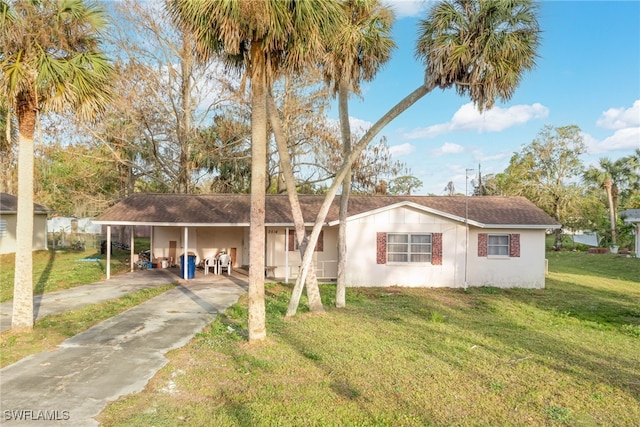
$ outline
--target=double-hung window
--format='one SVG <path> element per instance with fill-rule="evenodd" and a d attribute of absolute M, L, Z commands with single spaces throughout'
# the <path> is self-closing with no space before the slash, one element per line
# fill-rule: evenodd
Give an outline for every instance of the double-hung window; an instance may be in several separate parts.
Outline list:
<path fill-rule="evenodd" d="M 387 236 L 387 261 L 391 263 L 422 263 L 431 262 L 432 254 L 432 234 L 389 233 Z"/>
<path fill-rule="evenodd" d="M 503 256 L 508 257 L 510 254 L 510 235 L 493 235 L 489 234 L 487 244 L 488 256 Z"/>
<path fill-rule="evenodd" d="M 7 235 L 7 220 L 3 219 L 0 219 L 0 238 L 8 236 Z"/>

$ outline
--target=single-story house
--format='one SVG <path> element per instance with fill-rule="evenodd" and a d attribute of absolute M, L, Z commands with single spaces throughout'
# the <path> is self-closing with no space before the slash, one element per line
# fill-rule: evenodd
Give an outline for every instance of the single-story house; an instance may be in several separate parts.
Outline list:
<path fill-rule="evenodd" d="M 348 286 L 383 286 L 446 287 L 483 286 L 543 288 L 545 281 L 545 235 L 547 230 L 561 227 L 556 221 L 524 197 L 364 196 L 352 195 L 349 200 L 349 216 L 347 222 L 347 245 L 346 282 Z M 195 255 L 199 261 L 223 251 L 231 255 L 233 266 L 251 266 L 249 253 L 250 195 L 228 194 L 194 195 L 168 194 L 136 194 L 118 203 L 101 214 L 93 221 L 104 225 L 151 226 L 151 252 L 153 258 L 167 260 L 171 266 L 186 252 Z M 265 228 L 266 238 L 265 263 L 276 278 L 287 280 L 296 277 L 301 261 L 295 246 L 294 225 L 287 195 L 268 195 L 266 199 Z M 317 276 L 323 280 L 336 279 L 339 200 L 339 195 L 333 202 L 315 250 L 314 258 Z M 305 224 L 311 229 L 324 195 L 299 195 Z"/>
<path fill-rule="evenodd" d="M 0 193 L 0 254 L 15 253 L 17 248 L 16 235 L 17 209 L 17 197 L 6 193 Z M 33 245 L 33 250 L 47 250 L 47 216 L 52 210 L 38 204 L 34 204 L 34 222 Z"/>
<path fill-rule="evenodd" d="M 634 251 L 637 257 L 640 258 L 640 209 L 629 209 L 621 212 L 620 214 L 624 221 L 634 225 L 635 245 Z"/>

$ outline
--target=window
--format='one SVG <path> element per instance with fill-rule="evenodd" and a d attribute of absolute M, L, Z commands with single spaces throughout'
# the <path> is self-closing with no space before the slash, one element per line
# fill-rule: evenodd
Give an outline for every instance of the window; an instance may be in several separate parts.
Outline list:
<path fill-rule="evenodd" d="M 520 234 L 496 234 L 478 233 L 478 257 L 520 257 Z"/>
<path fill-rule="evenodd" d="M 403 234 L 389 233 L 387 236 L 387 262 L 413 263 L 431 262 L 432 252 L 432 234 Z"/>
<path fill-rule="evenodd" d="M 510 248 L 509 235 L 488 235 L 488 256 L 509 256 L 510 252 Z"/>
<path fill-rule="evenodd" d="M 7 221 L 4 219 L 0 219 L 0 238 L 8 236 L 7 235 Z"/>

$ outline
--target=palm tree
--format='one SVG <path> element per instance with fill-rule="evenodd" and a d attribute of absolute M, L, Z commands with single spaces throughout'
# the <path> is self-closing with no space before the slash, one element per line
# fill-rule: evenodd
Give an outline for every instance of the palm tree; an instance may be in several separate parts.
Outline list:
<path fill-rule="evenodd" d="M 245 76 L 250 79 L 252 112 L 251 163 L 250 253 L 251 265 L 249 273 L 249 341 L 261 340 L 266 337 L 264 294 L 265 207 L 267 140 L 267 97 L 274 81 L 280 75 L 298 71 L 308 64 L 324 51 L 323 31 L 331 31 L 338 19 L 340 10 L 338 1 L 306 0 L 272 0 L 266 1 L 244 0 L 209 1 L 173 0 L 168 9 L 195 37 L 197 51 L 204 62 L 216 55 L 221 55 L 229 64 L 245 71 Z"/>
<path fill-rule="evenodd" d="M 346 0 L 343 5 L 346 20 L 345 24 L 341 25 L 331 41 L 330 52 L 324 68 L 324 72 L 333 94 L 338 96 L 340 127 L 344 158 L 348 157 L 351 151 L 351 142 L 352 136 L 349 120 L 348 99 L 351 92 L 360 95 L 360 82 L 372 80 L 381 66 L 389 60 L 395 45 L 390 35 L 394 17 L 390 7 L 383 5 L 377 0 Z M 348 213 L 348 204 L 351 187 L 351 164 L 347 164 L 348 169 L 342 184 L 339 219 L 337 282 L 336 291 L 336 307 L 346 306 L 345 295 L 346 288 L 345 277 L 346 253 L 346 220 Z"/>
<path fill-rule="evenodd" d="M 448 0 L 434 5 L 420 24 L 416 54 L 426 65 L 425 82 L 395 105 L 373 125 L 353 147 L 326 194 L 325 200 L 319 211 L 314 228 L 309 239 L 309 248 L 314 247 L 330 205 L 348 171 L 348 167 L 366 146 L 386 125 L 420 99 L 435 88 L 445 89 L 454 86 L 460 95 L 468 94 L 478 109 L 482 111 L 493 106 L 496 98 L 507 100 L 511 98 L 524 73 L 534 67 L 540 31 L 536 15 L 536 8 L 531 0 Z M 308 249 L 303 259 L 301 273 L 298 278 L 289 307 L 298 303 L 294 299 L 299 298 L 301 290 L 297 289 L 299 280 L 304 282 L 312 254 Z"/>
<path fill-rule="evenodd" d="M 620 188 L 632 173 L 627 159 L 623 158 L 612 162 L 609 158 L 601 158 L 599 161 L 599 167 L 595 166 L 589 167 L 583 174 L 583 179 L 586 183 L 595 185 L 605 190 L 609 211 L 609 215 L 612 247 L 617 245 L 617 209 L 620 192 Z"/>
<path fill-rule="evenodd" d="M 11 115 L 15 115 L 18 127 L 18 206 L 16 230 L 17 242 L 12 325 L 13 329 L 31 329 L 33 325 L 33 283 L 32 248 L 33 222 L 34 133 L 40 112 L 71 110 L 81 119 L 92 119 L 103 109 L 110 99 L 109 84 L 113 68 L 99 48 L 99 36 L 106 23 L 106 16 L 102 10 L 93 4 L 87 4 L 82 0 L 62 0 L 52 1 L 26 0 L 18 1 L 0 0 L 0 69 L 2 73 L 0 96 L 6 100 Z"/>

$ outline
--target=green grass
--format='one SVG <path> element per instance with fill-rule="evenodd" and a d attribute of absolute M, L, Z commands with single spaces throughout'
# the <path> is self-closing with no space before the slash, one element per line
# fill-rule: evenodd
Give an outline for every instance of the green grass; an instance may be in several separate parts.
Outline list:
<path fill-rule="evenodd" d="M 185 347 L 170 353 L 170 363 L 151 380 L 146 390 L 113 403 L 101 414 L 101 425 L 132 426 L 216 425 L 223 426 L 326 426 L 521 425 L 637 425 L 640 413 L 640 260 L 613 256 L 565 252 L 549 254 L 550 272 L 545 290 L 506 290 L 494 288 L 478 288 L 467 290 L 384 288 L 347 289 L 347 309 L 333 309 L 333 286 L 322 286 L 326 315 L 303 313 L 292 319 L 283 319 L 291 288 L 280 284 L 268 285 L 266 305 L 269 337 L 263 344 L 247 344 L 246 298 L 229 309 Z"/>
<path fill-rule="evenodd" d="M 60 250 L 37 251 L 33 252 L 33 276 L 34 294 L 40 294 L 69 288 L 102 280 L 106 278 L 106 255 L 101 255 L 92 248 L 85 251 L 75 251 L 64 249 Z M 0 303 L 13 299 L 13 291 L 15 264 L 15 254 L 0 255 Z M 129 270 L 129 265 L 125 260 L 129 258 L 129 253 L 114 249 L 111 261 L 111 274 L 115 274 Z M 78 262 L 82 258 L 101 258 L 96 262 Z"/>

